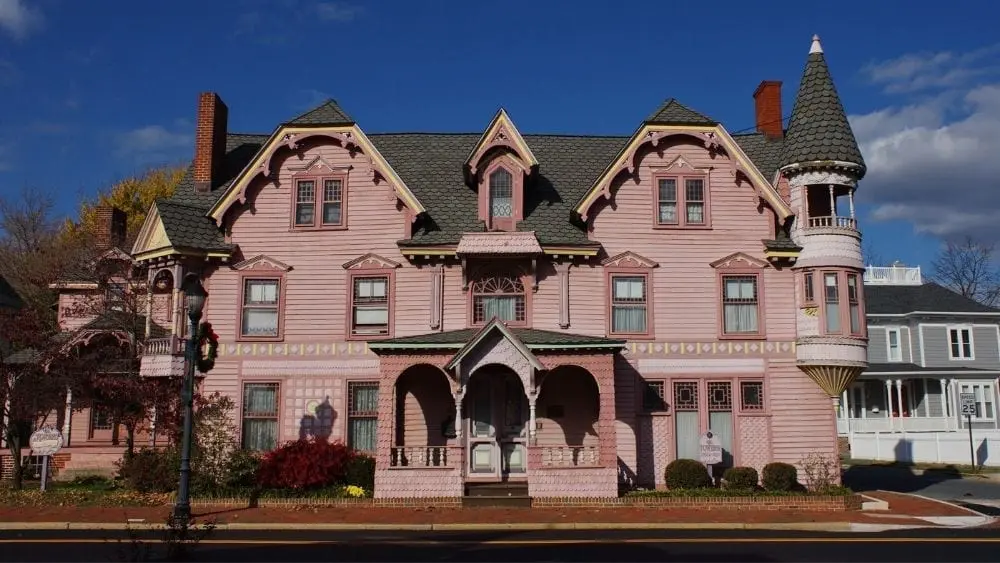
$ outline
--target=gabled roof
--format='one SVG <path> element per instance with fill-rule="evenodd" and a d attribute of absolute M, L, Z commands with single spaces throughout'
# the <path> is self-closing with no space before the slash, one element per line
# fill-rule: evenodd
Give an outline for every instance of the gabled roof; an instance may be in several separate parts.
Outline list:
<path fill-rule="evenodd" d="M 196 249 L 211 252 L 229 252 L 233 246 L 226 242 L 223 234 L 211 219 L 205 216 L 205 209 L 198 206 L 177 203 L 171 200 L 161 200 L 155 202 L 140 231 L 132 250 L 133 255 L 137 255 L 162 249 Z"/>
<path fill-rule="evenodd" d="M 517 128 L 504 109 L 500 108 L 484 131 L 483 135 L 470 152 L 465 164 L 473 169 L 483 157 L 491 146 L 503 145 L 508 147 L 516 153 L 526 168 L 538 166 L 539 162 Z"/>
<path fill-rule="evenodd" d="M 922 312 L 939 313 L 953 313 L 994 314 L 1000 317 L 1000 310 L 979 303 L 936 283 L 931 282 L 920 285 L 865 285 L 866 314 L 871 315 L 903 315 Z"/>
<path fill-rule="evenodd" d="M 351 125 L 355 123 L 338 104 L 335 99 L 327 99 L 318 106 L 310 110 L 287 122 L 286 125 Z"/>
<path fill-rule="evenodd" d="M 655 111 L 644 121 L 649 124 L 678 125 L 716 125 L 718 122 L 680 103 L 675 98 L 669 98 Z"/>
<path fill-rule="evenodd" d="M 782 166 L 815 162 L 834 161 L 852 164 L 860 167 L 860 175 L 863 176 L 866 167 L 863 158 L 830 74 L 818 36 L 814 36 L 813 41 L 797 95 L 784 142 L 784 149 L 781 161 Z"/>

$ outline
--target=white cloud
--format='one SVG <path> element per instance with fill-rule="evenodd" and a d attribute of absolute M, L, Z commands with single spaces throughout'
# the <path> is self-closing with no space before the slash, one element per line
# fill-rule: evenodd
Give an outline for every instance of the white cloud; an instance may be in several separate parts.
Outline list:
<path fill-rule="evenodd" d="M 346 22 L 352 21 L 358 17 L 363 11 L 361 7 L 344 2 L 334 1 L 336 2 L 318 2 L 314 7 L 319 18 L 327 21 Z"/>
<path fill-rule="evenodd" d="M 26 5 L 26 0 L 0 0 L 0 28 L 8 33 L 17 40 L 23 39 L 43 25 L 44 19 L 41 12 L 36 8 L 32 8 Z"/>
<path fill-rule="evenodd" d="M 859 200 L 874 204 L 872 220 L 910 220 L 917 231 L 946 238 L 967 235 L 994 241 L 1000 240 L 1000 169 L 1000 83 L 978 82 L 970 78 L 986 76 L 982 71 L 999 63 L 1000 49 L 990 48 L 963 55 L 947 53 L 930 56 L 911 55 L 867 67 L 872 80 L 895 92 L 933 89 L 948 86 L 943 92 L 850 118 L 868 167 L 868 173 L 859 191 Z M 947 73 L 934 77 L 935 71 L 947 63 L 955 70 L 963 70 L 955 62 L 968 65 L 971 61 L 982 66 L 968 68 L 962 81 Z"/>
<path fill-rule="evenodd" d="M 117 156 L 132 159 L 137 163 L 146 164 L 156 162 L 164 162 L 177 159 L 184 155 L 186 151 L 193 151 L 193 135 L 190 131 L 189 123 L 184 123 L 184 130 L 172 130 L 159 125 L 151 125 L 118 134 L 115 140 L 117 148 L 115 152 Z"/>
<path fill-rule="evenodd" d="M 948 51 L 933 53 L 912 53 L 885 61 L 868 63 L 861 71 L 873 82 L 882 85 L 887 93 L 905 93 L 937 88 L 948 88 L 962 85 L 977 78 L 1000 74 L 1000 61 L 995 60 L 1000 51 L 1000 43 L 965 53 L 955 53 Z"/>

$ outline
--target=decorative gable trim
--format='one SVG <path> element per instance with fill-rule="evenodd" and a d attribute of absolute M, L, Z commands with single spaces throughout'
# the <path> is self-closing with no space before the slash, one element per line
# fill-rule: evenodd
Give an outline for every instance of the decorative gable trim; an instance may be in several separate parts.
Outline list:
<path fill-rule="evenodd" d="M 483 135 L 472 150 L 465 163 L 470 172 L 470 176 L 475 177 L 478 168 L 484 155 L 494 148 L 499 147 L 506 147 L 515 153 L 521 160 L 527 168 L 537 167 L 539 163 L 508 115 L 502 107 L 491 121 Z"/>
<path fill-rule="evenodd" d="M 164 248 L 171 248 L 172 244 L 169 239 L 159 214 L 157 206 L 153 202 L 149 211 L 139 232 L 131 252 L 133 256 Z"/>
<path fill-rule="evenodd" d="M 317 137 L 322 137 L 338 141 L 342 147 L 351 152 L 352 157 L 358 154 L 362 155 L 376 181 L 381 178 L 389 182 L 399 200 L 411 210 L 414 218 L 426 210 L 406 184 L 357 125 L 321 127 L 282 126 L 278 128 L 261 148 L 257 154 L 231 183 L 207 215 L 220 224 L 227 211 L 236 203 L 242 204 L 246 201 L 248 185 L 261 174 L 266 178 L 272 178 L 272 171 L 271 167 L 274 156 L 282 149 L 296 150 L 304 141 Z"/>
<path fill-rule="evenodd" d="M 373 253 L 369 253 L 349 261 L 342 265 L 344 269 L 392 269 L 400 267 L 401 264 Z"/>
<path fill-rule="evenodd" d="M 658 263 L 631 251 L 627 251 L 608 258 L 601 262 L 604 267 L 628 268 L 654 268 L 658 267 Z"/>
<path fill-rule="evenodd" d="M 333 165 L 329 163 L 321 156 L 317 156 L 305 166 L 291 167 L 288 169 L 296 176 L 308 174 L 343 173 L 353 169 L 354 165 Z"/>
<path fill-rule="evenodd" d="M 592 206 L 600 197 L 611 198 L 611 183 L 623 172 L 634 176 L 637 164 L 635 158 L 641 147 L 648 143 L 655 148 L 665 138 L 676 136 L 685 136 L 699 140 L 707 150 L 722 149 L 730 158 L 734 174 L 740 174 L 749 179 L 759 196 L 768 202 L 782 221 L 794 215 L 788 204 L 781 198 L 776 189 L 763 175 L 721 124 L 712 126 L 647 124 L 640 127 L 611 163 L 606 168 L 576 206 L 574 210 L 585 222 Z"/>
<path fill-rule="evenodd" d="M 510 331 L 510 329 L 502 322 L 495 318 L 487 324 L 462 347 L 448 363 L 444 368 L 448 370 L 452 370 L 461 363 L 461 361 L 480 345 L 488 335 L 494 331 L 500 332 L 502 338 L 506 339 L 518 350 L 534 369 L 539 370 L 546 369 L 540 361 L 520 339 Z M 462 374 L 464 378 L 472 374 Z"/>
<path fill-rule="evenodd" d="M 286 272 L 292 269 L 292 267 L 282 262 L 262 254 L 243 261 L 233 266 L 233 269 L 239 271 L 277 271 Z"/>
<path fill-rule="evenodd" d="M 655 173 L 674 173 L 678 174 L 687 172 L 707 173 L 712 167 L 696 167 L 683 157 L 683 155 L 679 155 L 666 166 L 657 166 L 650 169 Z"/>
<path fill-rule="evenodd" d="M 768 262 L 755 258 L 743 252 L 737 252 L 709 264 L 713 269 L 741 269 L 752 268 L 763 269 L 768 267 Z"/>

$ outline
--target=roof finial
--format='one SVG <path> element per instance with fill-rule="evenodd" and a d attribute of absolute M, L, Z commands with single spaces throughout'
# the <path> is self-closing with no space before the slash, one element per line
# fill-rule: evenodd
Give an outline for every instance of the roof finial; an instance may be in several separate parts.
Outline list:
<path fill-rule="evenodd" d="M 823 50 L 821 45 L 819 35 L 814 34 L 812 38 L 812 42 L 809 54 L 813 54 L 818 53 L 822 54 Z"/>

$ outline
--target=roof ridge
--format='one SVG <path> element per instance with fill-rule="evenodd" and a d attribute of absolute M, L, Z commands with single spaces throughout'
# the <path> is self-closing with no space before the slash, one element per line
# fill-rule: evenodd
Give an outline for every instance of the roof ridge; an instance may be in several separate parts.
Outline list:
<path fill-rule="evenodd" d="M 675 98 L 671 97 L 665 100 L 653 113 L 646 118 L 645 123 L 670 124 L 677 124 L 716 125 L 718 122 L 704 114 L 695 110 L 690 107 L 683 104 Z"/>
<path fill-rule="evenodd" d="M 354 120 L 345 112 L 335 99 L 331 98 L 327 98 L 322 103 L 307 111 L 284 123 L 286 125 L 342 125 L 353 124 Z"/>

